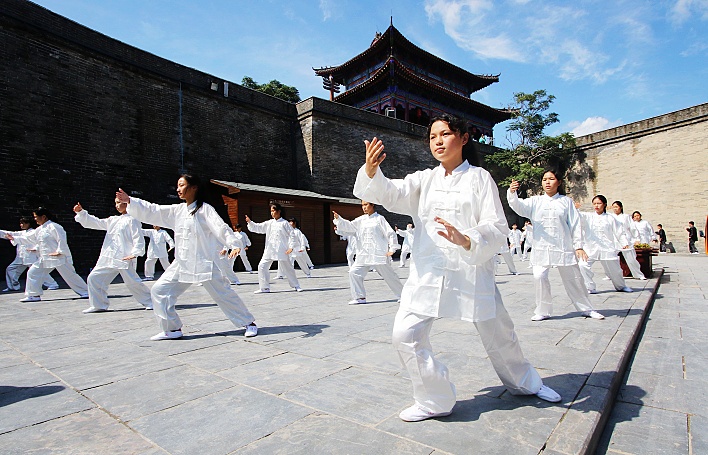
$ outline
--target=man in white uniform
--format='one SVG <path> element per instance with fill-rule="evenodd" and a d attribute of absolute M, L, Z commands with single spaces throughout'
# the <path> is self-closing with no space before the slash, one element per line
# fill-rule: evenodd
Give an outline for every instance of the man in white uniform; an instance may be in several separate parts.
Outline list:
<path fill-rule="evenodd" d="M 17 291 L 21 289 L 19 280 L 23 272 L 26 270 L 39 259 L 35 247 L 28 247 L 13 241 L 11 243 L 16 246 L 16 257 L 6 268 L 6 287 L 2 292 Z M 9 232 L 13 235 L 21 235 L 25 230 L 28 234 L 35 230 L 31 227 L 31 219 L 27 217 L 22 217 L 19 222 L 21 231 Z M 49 290 L 54 290 L 59 289 L 59 284 L 47 273 L 47 278 L 43 285 Z M 0 238 L 5 238 L 7 231 L 0 231 Z"/>
<path fill-rule="evenodd" d="M 400 260 L 399 268 L 405 267 L 407 257 L 411 252 L 414 239 L 415 231 L 414 225 L 408 222 L 406 230 L 402 230 L 397 228 L 397 226 L 395 230 L 397 235 L 403 237 L 403 243 L 401 247 Z"/>
<path fill-rule="evenodd" d="M 154 280 L 155 268 L 156 263 L 159 259 L 164 271 L 170 266 L 168 252 L 174 248 L 174 241 L 167 232 L 158 226 L 154 226 L 153 229 L 142 229 L 142 234 L 150 239 L 147 249 L 147 257 L 144 266 L 145 281 L 150 281 Z"/>
<path fill-rule="evenodd" d="M 517 224 L 513 224 L 508 236 L 508 240 L 510 245 L 509 251 L 512 256 L 515 254 L 521 256 L 521 240 L 522 232 L 518 228 Z"/>

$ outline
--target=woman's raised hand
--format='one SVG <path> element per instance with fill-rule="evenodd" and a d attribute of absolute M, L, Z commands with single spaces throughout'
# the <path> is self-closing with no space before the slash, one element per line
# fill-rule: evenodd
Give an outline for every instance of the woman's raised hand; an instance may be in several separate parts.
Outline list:
<path fill-rule="evenodd" d="M 373 178 L 378 167 L 385 158 L 387 154 L 383 153 L 384 147 L 383 142 L 375 137 L 370 141 L 366 140 L 364 141 L 366 148 L 366 157 L 365 170 L 368 177 Z"/>
<path fill-rule="evenodd" d="M 73 211 L 76 213 L 78 213 L 82 211 L 83 209 L 80 203 L 78 201 L 77 204 L 73 207 Z"/>
<path fill-rule="evenodd" d="M 463 247 L 464 249 L 469 250 L 471 247 L 471 241 L 469 237 L 463 234 L 454 226 L 440 217 L 435 217 L 434 221 L 443 225 L 446 231 L 438 231 L 438 234 L 445 238 L 452 243 Z"/>
<path fill-rule="evenodd" d="M 123 188 L 119 188 L 119 189 L 116 193 L 116 199 L 117 199 L 122 203 L 126 203 L 126 204 L 130 203 L 130 196 L 121 189 Z"/>
<path fill-rule="evenodd" d="M 512 180 L 509 189 L 511 193 L 515 193 L 518 189 L 520 187 L 520 183 L 518 181 L 514 180 Z"/>

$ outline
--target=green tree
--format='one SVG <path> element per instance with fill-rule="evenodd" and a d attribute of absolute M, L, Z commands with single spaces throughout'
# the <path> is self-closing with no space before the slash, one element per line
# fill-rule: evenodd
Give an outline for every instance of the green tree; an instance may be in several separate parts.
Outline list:
<path fill-rule="evenodd" d="M 555 136 L 547 136 L 544 131 L 549 126 L 559 122 L 558 115 L 553 112 L 547 113 L 556 97 L 548 94 L 543 89 L 530 94 L 521 92 L 514 94 L 514 102 L 509 108 L 515 112 L 507 129 L 510 148 L 498 149 L 485 160 L 499 167 L 505 177 L 499 181 L 499 186 L 508 186 L 512 179 L 519 181 L 525 189 L 540 189 L 540 182 L 544 168 L 549 167 L 558 168 L 561 172 L 565 172 L 577 166 L 585 158 L 584 154 L 576 151 L 575 137 L 568 132 Z"/>
<path fill-rule="evenodd" d="M 292 103 L 296 103 L 300 101 L 299 91 L 294 87 L 283 84 L 277 80 L 273 80 L 265 84 L 259 84 L 250 77 L 247 76 L 243 77 L 241 85 L 247 88 L 253 89 L 275 97 Z"/>

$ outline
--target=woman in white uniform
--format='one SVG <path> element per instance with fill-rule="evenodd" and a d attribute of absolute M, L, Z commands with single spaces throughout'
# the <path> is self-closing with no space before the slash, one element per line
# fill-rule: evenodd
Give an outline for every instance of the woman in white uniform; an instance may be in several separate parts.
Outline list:
<path fill-rule="evenodd" d="M 152 304 L 150 291 L 136 272 L 137 257 L 142 256 L 145 251 L 144 237 L 140 223 L 134 218 L 127 214 L 127 204 L 116 199 L 115 208 L 121 215 L 100 219 L 90 214 L 78 203 L 74 206 L 75 220 L 85 228 L 107 231 L 104 239 L 97 263 L 88 276 L 87 281 L 89 293 L 89 307 L 82 312 L 86 314 L 107 311 L 109 306 L 108 293 L 108 287 L 115 277 L 120 274 L 125 284 L 136 300 L 147 309 L 152 309 Z"/>
<path fill-rule="evenodd" d="M 304 235 L 299 228 L 299 223 L 296 218 L 289 218 L 288 222 L 292 228 L 291 239 L 293 247 L 290 256 L 290 262 L 293 267 L 296 260 L 301 271 L 305 274 L 307 278 L 311 278 L 311 274 L 310 269 L 306 261 L 305 254 L 306 256 L 307 241 Z"/>
<path fill-rule="evenodd" d="M 525 262 L 528 258 L 528 252 L 532 249 L 533 237 L 533 226 L 530 221 L 526 220 L 525 225 L 523 229 L 522 239 L 523 243 L 523 251 L 521 260 Z"/>
<path fill-rule="evenodd" d="M 596 294 L 596 285 L 593 279 L 592 265 L 599 260 L 608 278 L 609 277 L 617 291 L 626 292 L 634 292 L 631 288 L 627 287 L 623 277 L 618 255 L 620 250 L 627 247 L 628 243 L 621 223 L 614 217 L 606 213 L 607 199 L 602 195 L 597 195 L 592 199 L 593 213 L 579 212 L 583 223 L 584 243 L 584 249 L 588 256 L 586 261 L 580 260 L 579 265 L 588 293 Z M 581 204 L 576 203 L 576 209 Z"/>
<path fill-rule="evenodd" d="M 548 170 L 543 174 L 542 185 L 545 195 L 519 199 L 517 193 L 519 182 L 513 180 L 507 193 L 508 205 L 519 215 L 530 219 L 533 224 L 533 247 L 530 257 L 534 277 L 536 293 L 536 309 L 531 321 L 541 321 L 550 318 L 552 313 L 552 301 L 549 274 L 551 268 L 556 267 L 560 274 L 566 291 L 573 305 L 583 316 L 595 319 L 605 319 L 601 314 L 593 310 L 583 280 L 578 264 L 578 259 L 587 260 L 587 255 L 583 248 L 582 228 L 579 214 L 572 200 L 558 192 L 561 182 L 560 176 L 556 170 Z"/>
<path fill-rule="evenodd" d="M 642 280 L 646 280 L 646 278 L 641 271 L 640 266 L 636 258 L 636 250 L 634 249 L 634 245 L 639 242 L 639 235 L 633 222 L 630 216 L 624 213 L 623 212 L 623 205 L 621 201 L 614 201 L 611 207 L 614 216 L 619 220 L 623 227 L 625 235 L 629 241 L 627 248 L 623 248 L 621 252 L 630 271 L 633 277 Z"/>
<path fill-rule="evenodd" d="M 440 162 L 440 166 L 411 174 L 400 180 L 390 180 L 384 176 L 379 166 L 386 157 L 381 140 L 366 141 L 366 164 L 359 170 L 353 193 L 358 197 L 381 204 L 390 211 L 411 216 L 417 228 L 409 276 L 403 288 L 400 307 L 395 319 L 392 338 L 402 363 L 406 368 L 413 385 L 414 404 L 400 413 L 399 417 L 405 421 L 417 421 L 451 414 L 456 399 L 455 389 L 448 377 L 448 368 L 436 359 L 430 341 L 430 332 L 435 318 L 446 317 L 471 321 L 477 328 L 488 355 L 502 382 L 512 394 L 536 395 L 547 401 L 560 402 L 560 396 L 542 383 L 540 376 L 524 357 L 515 334 L 513 323 L 505 309 L 494 279 L 493 257 L 506 242 L 508 228 L 495 183 L 486 170 L 469 165 L 462 155 L 462 147 L 469 139 L 464 121 L 446 115 L 432 119 L 429 128 L 429 145 L 434 158 Z"/>
<path fill-rule="evenodd" d="M 19 279 L 24 271 L 26 270 L 39 259 L 35 248 L 20 244 L 13 241 L 11 243 L 16 246 L 16 258 L 6 267 L 6 287 L 2 292 L 19 291 L 21 288 Z M 20 231 L 8 232 L 15 236 L 25 232 L 30 233 L 35 230 L 31 228 L 32 220 L 28 217 L 21 217 L 19 221 L 20 227 Z M 43 285 L 49 290 L 54 290 L 59 289 L 59 284 L 47 273 L 47 278 Z M 5 238 L 7 231 L 0 231 L 0 237 Z"/>
<path fill-rule="evenodd" d="M 642 214 L 638 211 L 634 211 L 632 214 L 632 218 L 633 222 L 638 234 L 638 243 L 645 244 L 649 245 L 654 240 L 656 235 L 650 223 L 642 219 Z"/>
<path fill-rule="evenodd" d="M 260 223 L 255 223 L 246 214 L 247 227 L 250 232 L 266 235 L 264 254 L 258 266 L 259 289 L 253 293 L 257 294 L 270 292 L 270 268 L 274 260 L 278 262 L 278 268 L 288 280 L 290 286 L 298 292 L 302 291 L 294 269 L 290 262 L 288 255 L 292 252 L 293 248 L 291 235 L 292 227 L 282 216 L 283 212 L 282 206 L 277 203 L 270 204 L 271 219 Z"/>
<path fill-rule="evenodd" d="M 174 248 L 174 242 L 168 233 L 159 226 L 153 226 L 153 229 L 142 229 L 142 234 L 150 239 L 147 249 L 147 256 L 144 265 L 145 280 L 150 281 L 154 280 L 155 266 L 159 259 L 164 271 L 170 266 L 168 252 Z"/>
<path fill-rule="evenodd" d="M 242 231 L 242 227 L 241 224 L 237 224 L 235 228 L 235 232 L 241 235 L 241 238 L 244 244 L 244 246 L 239 253 L 238 257 L 240 257 L 243 263 L 245 270 L 250 273 L 253 273 L 252 267 L 249 260 L 247 256 L 247 251 L 249 247 L 250 249 L 251 244 L 250 240 L 246 233 Z"/>
<path fill-rule="evenodd" d="M 415 231 L 414 225 L 411 223 L 407 223 L 407 229 L 403 230 L 396 228 L 395 230 L 397 235 L 403 237 L 403 243 L 401 247 L 400 259 L 399 267 L 405 267 L 406 260 L 408 256 L 412 250 L 412 245 L 414 241 Z"/>
<path fill-rule="evenodd" d="M 150 338 L 155 341 L 181 338 L 183 325 L 175 308 L 178 297 L 188 289 L 192 284 L 201 283 L 220 308 L 236 327 L 245 327 L 245 337 L 257 336 L 257 328 L 254 318 L 236 292 L 232 289 L 215 262 L 224 244 L 231 248 L 230 256 L 235 257 L 243 245 L 217 213 L 212 206 L 204 202 L 200 180 L 194 176 L 185 174 L 177 181 L 177 195 L 185 203 L 170 205 L 159 205 L 129 196 L 121 189 L 115 194 L 117 199 L 128 204 L 128 213 L 140 221 L 148 224 L 163 226 L 173 230 L 175 234 L 175 259 L 154 285 L 151 290 L 154 310 L 161 332 Z"/>
<path fill-rule="evenodd" d="M 76 272 L 73 266 L 73 261 L 67 241 L 66 233 L 62 226 L 52 221 L 52 214 L 45 207 L 38 207 L 33 214 L 35 220 L 39 227 L 31 232 L 25 231 L 16 236 L 9 234 L 5 237 L 30 248 L 37 248 L 39 259 L 29 269 L 26 282 L 25 297 L 21 302 L 32 302 L 41 301 L 42 287 L 52 269 L 56 269 L 68 285 L 82 298 L 88 298 L 88 289 L 86 283 Z"/>

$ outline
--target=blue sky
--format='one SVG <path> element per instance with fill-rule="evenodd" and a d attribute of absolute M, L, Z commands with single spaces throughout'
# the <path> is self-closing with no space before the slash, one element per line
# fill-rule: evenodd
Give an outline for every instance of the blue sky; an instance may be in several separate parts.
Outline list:
<path fill-rule="evenodd" d="M 578 0 L 574 1 L 498 0 L 259 0 L 35 0 L 40 5 L 109 36 L 165 58 L 238 84 L 245 75 L 261 83 L 275 79 L 299 89 L 302 98 L 329 98 L 311 68 L 340 65 L 368 47 L 377 31 L 384 32 L 393 16 L 394 25 L 414 44 L 474 74 L 500 74 L 500 82 L 472 95 L 474 99 L 494 107 L 509 106 L 515 92 L 532 92 L 541 88 L 557 97 L 551 109 L 559 114 L 560 123 L 548 129 L 549 135 L 569 131 L 578 136 L 708 102 L 708 0 Z M 504 145 L 506 123 L 495 127 L 496 144 Z"/>

